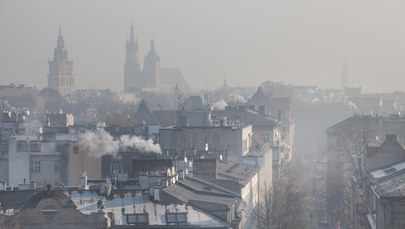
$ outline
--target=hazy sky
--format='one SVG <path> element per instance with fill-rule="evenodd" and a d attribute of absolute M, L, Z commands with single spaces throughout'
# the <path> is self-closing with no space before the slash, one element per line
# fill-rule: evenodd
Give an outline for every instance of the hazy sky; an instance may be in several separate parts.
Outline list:
<path fill-rule="evenodd" d="M 387 92 L 396 90 L 405 91 L 405 0 L 257 0 L 147 0 L 143 1 L 69 0 L 0 0 L 0 84 L 21 83 L 39 88 L 45 87 L 48 70 L 48 59 L 53 57 L 59 25 L 70 57 L 74 62 L 74 72 L 76 76 L 76 85 L 80 88 L 111 88 L 119 90 L 123 89 L 123 70 L 126 42 L 132 18 L 140 46 L 140 56 L 142 60 L 149 49 L 149 41 L 154 38 L 162 67 L 179 67 L 193 88 L 217 88 L 225 77 L 231 86 L 255 86 L 267 80 L 279 81 L 297 85 L 317 85 L 325 87 L 340 87 L 340 72 L 345 59 L 349 69 L 349 83 L 353 86 L 363 86 L 363 91 Z"/>

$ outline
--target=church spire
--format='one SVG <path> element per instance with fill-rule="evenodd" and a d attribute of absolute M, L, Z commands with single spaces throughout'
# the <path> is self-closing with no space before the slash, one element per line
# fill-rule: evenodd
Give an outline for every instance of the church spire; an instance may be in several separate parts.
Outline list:
<path fill-rule="evenodd" d="M 133 25 L 133 21 L 131 21 L 130 34 L 129 42 L 131 43 L 135 43 L 134 29 Z"/>
<path fill-rule="evenodd" d="M 129 91 L 136 90 L 134 89 L 140 86 L 137 84 L 140 78 L 140 66 L 138 58 L 138 43 L 135 38 L 134 28 L 132 20 L 131 19 L 130 33 L 126 40 L 126 55 L 124 67 L 124 89 L 125 91 Z"/>
<path fill-rule="evenodd" d="M 150 47 L 151 51 L 155 51 L 155 45 L 154 40 L 151 40 L 150 45 Z"/>
<path fill-rule="evenodd" d="M 127 43 L 127 48 L 134 49 L 136 52 L 138 49 L 138 44 L 135 38 L 135 36 L 133 23 L 131 20 L 131 25 L 130 30 L 129 39 L 127 39 L 126 45 Z"/>

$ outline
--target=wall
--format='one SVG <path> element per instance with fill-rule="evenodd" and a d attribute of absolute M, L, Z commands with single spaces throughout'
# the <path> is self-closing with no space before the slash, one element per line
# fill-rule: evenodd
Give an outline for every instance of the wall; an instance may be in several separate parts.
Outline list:
<path fill-rule="evenodd" d="M 9 186 L 16 186 L 23 183 L 25 178 L 26 183 L 29 183 L 30 179 L 30 155 L 28 151 L 17 151 L 17 142 L 16 138 L 12 137 L 9 141 Z"/>
<path fill-rule="evenodd" d="M 247 126 L 240 128 L 233 128 L 228 126 L 226 127 L 197 127 L 173 128 L 165 128 L 160 130 L 160 145 L 164 155 L 168 152 L 172 154 L 184 152 L 189 153 L 196 151 L 205 151 L 206 142 L 208 145 L 208 151 L 212 152 L 219 151 L 228 151 L 230 157 L 240 158 L 248 152 L 251 145 L 252 131 L 252 126 Z"/>
<path fill-rule="evenodd" d="M 69 161 L 68 168 L 69 173 L 68 178 L 68 185 L 80 185 L 80 177 L 82 173 L 86 172 L 89 179 L 101 179 L 102 169 L 101 159 L 89 154 L 89 152 L 85 151 L 80 147 L 78 143 L 71 143 L 69 149 Z"/>

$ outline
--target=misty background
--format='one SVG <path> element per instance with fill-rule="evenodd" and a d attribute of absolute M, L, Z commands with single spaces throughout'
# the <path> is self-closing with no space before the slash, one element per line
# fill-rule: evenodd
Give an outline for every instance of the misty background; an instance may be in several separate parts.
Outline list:
<path fill-rule="evenodd" d="M 73 62 L 77 88 L 109 88 L 123 90 L 123 69 L 125 53 L 125 45 L 132 19 L 140 48 L 139 55 L 141 62 L 149 49 L 149 41 L 154 38 L 162 67 L 180 68 L 192 88 L 215 88 L 222 84 L 225 77 L 229 86 L 255 86 L 268 80 L 298 85 L 316 85 L 324 87 L 340 87 L 340 72 L 345 60 L 349 69 L 349 86 L 362 86 L 364 92 L 389 92 L 403 89 L 405 70 L 405 0 L 304 0 L 258 0 L 254 1 L 236 0 L 219 0 L 199 1 L 181 0 L 141 1 L 71 0 L 67 1 L 41 0 L 36 1 L 22 0 L 17 1 L 0 0 L 0 66 L 1 84 L 20 83 L 39 88 L 45 87 L 48 70 L 48 59 L 52 58 L 60 25 L 69 57 Z"/>

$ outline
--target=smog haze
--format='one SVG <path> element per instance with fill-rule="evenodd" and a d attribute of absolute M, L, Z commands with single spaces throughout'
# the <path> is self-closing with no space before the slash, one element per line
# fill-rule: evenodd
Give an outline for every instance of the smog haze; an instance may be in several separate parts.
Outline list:
<path fill-rule="evenodd" d="M 95 0 L 84 1 L 72 0 L 57 1 L 49 0 L 30 1 L 26 0 L 17 1 L 1 0 L 0 5 L 0 66 L 1 84 L 20 83 L 39 88 L 45 87 L 48 70 L 48 60 L 52 58 L 60 26 L 70 60 L 74 61 L 77 88 L 111 88 L 115 90 L 123 90 L 123 70 L 125 54 L 125 44 L 132 21 L 139 44 L 140 60 L 148 53 L 150 40 L 154 39 L 162 67 L 179 67 L 192 88 L 216 88 L 226 79 L 230 86 L 255 86 L 269 80 L 298 85 L 316 85 L 324 87 L 340 87 L 340 74 L 344 61 L 348 65 L 350 86 L 362 86 L 365 92 L 387 92 L 403 90 L 405 71 L 405 0 L 380 1 L 376 0 L 329 0 L 243 1 L 237 0 L 193 1 L 186 0 L 158 1 L 117 1 Z"/>

